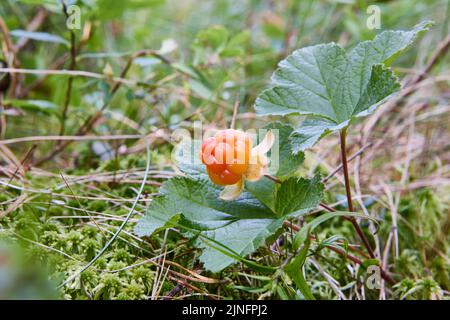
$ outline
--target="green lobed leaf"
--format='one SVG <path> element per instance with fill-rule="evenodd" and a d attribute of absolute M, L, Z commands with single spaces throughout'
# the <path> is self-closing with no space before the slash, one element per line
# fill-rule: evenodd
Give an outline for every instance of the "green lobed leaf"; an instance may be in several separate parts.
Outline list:
<path fill-rule="evenodd" d="M 292 216 L 306 213 L 317 206 L 321 199 L 323 186 L 317 177 L 312 180 L 292 178 L 280 185 L 275 203 L 278 203 L 279 212 L 274 211 L 256 199 L 251 193 L 244 191 L 239 198 L 234 201 L 225 201 L 218 198 L 222 188 L 211 183 L 208 178 L 203 175 L 175 177 L 165 182 L 160 190 L 162 195 L 153 200 L 146 214 L 138 223 L 135 228 L 135 233 L 140 236 L 150 235 L 154 232 L 163 228 L 173 227 L 175 223 L 182 224 L 191 229 L 197 230 L 203 237 L 197 237 L 196 245 L 204 250 L 200 258 L 206 269 L 216 272 L 237 261 L 236 254 L 242 257 L 252 253 L 281 228 L 285 219 Z M 283 200 L 277 198 L 282 196 L 286 199 L 286 193 L 291 196 L 290 202 L 297 203 L 288 207 L 279 205 Z M 228 248 L 232 254 L 228 254 L 207 239 L 211 239 Z M 186 236 L 193 236 L 192 232 Z"/>
<path fill-rule="evenodd" d="M 263 128 L 265 130 L 271 129 L 275 136 L 275 141 L 270 154 L 271 164 L 270 169 L 272 170 L 270 174 L 282 179 L 287 177 L 295 172 L 304 161 L 304 153 L 299 152 L 294 155 L 294 150 L 292 149 L 292 145 L 289 141 L 290 137 L 294 130 L 291 125 L 278 122 L 273 122 Z M 245 182 L 245 189 L 254 195 L 259 200 L 274 211 L 275 211 L 275 201 L 277 184 L 268 179 L 261 179 L 256 182 Z"/>
<path fill-rule="evenodd" d="M 307 122 L 292 134 L 293 151 L 296 153 L 312 146 L 321 138 L 329 133 L 347 126 L 354 118 L 364 116 L 370 113 L 400 88 L 397 78 L 387 66 L 413 43 L 421 34 L 429 29 L 431 22 L 422 22 L 409 31 L 385 31 L 378 35 L 374 40 L 362 42 L 348 52 L 335 43 L 322 44 L 303 48 L 295 51 L 284 60 L 280 62 L 279 67 L 272 76 L 273 87 L 262 92 L 256 101 L 255 107 L 258 115 L 288 115 L 295 114 L 299 115 L 314 116 L 313 120 Z"/>
<path fill-rule="evenodd" d="M 273 218 L 273 213 L 267 208 L 247 193 L 243 193 L 237 200 L 232 202 L 219 199 L 221 189 L 210 182 L 208 178 L 204 177 L 174 177 L 165 182 L 160 191 L 163 195 L 155 198 L 150 206 L 146 216 L 140 220 L 135 230 L 138 235 L 149 235 L 159 228 L 163 227 L 169 219 L 178 214 L 182 213 L 185 219 L 192 221 L 207 228 L 212 229 L 224 226 L 231 223 L 236 219 L 247 218 L 255 219 L 258 218 Z"/>
<path fill-rule="evenodd" d="M 242 257 L 252 253 L 265 243 L 266 239 L 277 232 L 282 227 L 284 219 L 246 219 L 238 220 L 222 228 L 218 228 L 214 230 L 206 231 L 205 234 L 225 246 L 230 248 Z M 207 241 L 200 240 L 202 243 L 198 245 L 204 250 L 199 259 L 209 271 L 218 272 L 236 261 L 232 256 L 225 255 L 213 247 L 209 245 Z"/>
<path fill-rule="evenodd" d="M 271 129 L 277 138 L 273 156 L 279 163 L 274 170 L 275 174 L 286 179 L 280 185 L 264 177 L 257 182 L 246 182 L 245 190 L 236 201 L 225 201 L 219 198 L 223 188 L 211 183 L 198 156 L 202 142 L 185 137 L 174 149 L 173 156 L 178 166 L 187 176 L 173 178 L 165 182 L 160 190 L 161 196 L 154 198 L 145 216 L 141 218 L 135 228 L 135 233 L 141 236 L 149 235 L 164 228 L 179 227 L 187 237 L 196 237 L 195 246 L 204 249 L 200 259 L 208 270 L 216 272 L 237 261 L 243 262 L 253 268 L 260 267 L 243 258 L 253 252 L 278 231 L 282 226 L 285 219 L 307 213 L 318 205 L 323 195 L 323 186 L 318 176 L 312 179 L 286 178 L 296 171 L 304 157 L 303 152 L 294 156 L 288 139 L 294 129 L 290 125 L 278 122 L 267 125 L 264 129 Z"/>
<path fill-rule="evenodd" d="M 332 121 L 328 120 L 328 119 L 315 116 L 310 116 L 304 120 L 299 128 L 293 131 L 289 138 L 289 140 L 292 146 L 292 150 L 294 154 L 301 152 L 306 149 L 313 147 L 320 139 L 335 131 L 339 130 L 345 127 L 348 123 L 346 122 L 342 124 L 338 125 Z"/>
<path fill-rule="evenodd" d="M 278 189 L 275 204 L 275 212 L 281 216 L 290 216 L 294 217 L 306 213 L 315 208 L 322 198 L 324 188 L 319 175 L 318 175 L 311 179 L 292 177 L 282 183 Z"/>
<path fill-rule="evenodd" d="M 275 211 L 275 205 L 277 184 L 273 181 L 265 178 L 255 182 L 245 181 L 245 190 L 252 194 L 252 195 L 262 203 L 273 211 Z"/>
<path fill-rule="evenodd" d="M 271 129 L 275 136 L 275 141 L 270 154 L 271 162 L 277 161 L 276 167 L 272 162 L 270 168 L 274 169 L 269 173 L 280 178 L 286 177 L 295 172 L 304 161 L 304 153 L 298 153 L 294 155 L 291 143 L 289 143 L 289 138 L 295 129 L 289 124 L 278 122 L 273 122 L 263 128 L 263 129 L 267 130 Z"/>

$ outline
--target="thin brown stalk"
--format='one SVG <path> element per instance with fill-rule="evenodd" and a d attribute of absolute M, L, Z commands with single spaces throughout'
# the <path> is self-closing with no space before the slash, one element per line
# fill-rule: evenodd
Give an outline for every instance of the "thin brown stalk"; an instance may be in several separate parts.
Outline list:
<path fill-rule="evenodd" d="M 264 176 L 269 179 L 275 182 L 276 183 L 281 184 L 282 182 L 281 180 L 274 176 L 267 174 L 264 175 Z"/>
<path fill-rule="evenodd" d="M 17 95 L 18 98 L 23 98 L 27 97 L 30 92 L 40 87 L 46 80 L 49 74 L 47 74 L 41 77 L 40 77 L 30 84 L 22 89 Z M 92 22 L 87 21 L 84 25 L 82 36 L 77 49 L 77 52 L 80 52 L 81 50 L 88 41 L 91 35 L 92 31 Z M 51 70 L 60 69 L 65 63 L 69 59 L 70 55 L 69 53 L 64 53 L 60 58 L 56 59 L 54 63 L 50 65 L 49 69 Z"/>
<path fill-rule="evenodd" d="M 73 84 L 74 77 L 70 76 L 68 79 L 67 88 L 61 118 L 61 123 L 59 135 L 61 136 L 64 135 L 66 126 L 67 115 L 71 99 Z M 76 70 L 76 59 L 77 53 L 76 38 L 74 30 L 70 30 L 70 63 L 69 70 Z M 61 0 L 64 15 L 69 19 L 69 15 L 67 11 L 67 7 L 63 0 Z M 58 144 L 61 142 L 59 140 Z"/>
<path fill-rule="evenodd" d="M 60 172 L 60 175 L 64 182 L 66 186 L 75 198 L 78 203 L 78 204 L 83 211 L 89 218 L 106 239 L 106 235 L 97 223 L 97 221 L 92 216 L 84 207 L 81 203 L 81 202 L 77 196 L 73 191 L 68 182 L 66 178 L 63 174 L 64 173 Z"/>
<path fill-rule="evenodd" d="M 347 253 L 343 250 L 342 249 L 331 246 L 327 246 L 329 249 L 339 254 L 360 265 L 364 264 L 363 263 L 363 261 L 356 257 L 352 255 Z M 383 279 L 387 282 L 392 285 L 396 283 L 394 281 L 380 266 L 380 274 Z"/>
<path fill-rule="evenodd" d="M 449 35 L 439 43 L 436 49 L 433 53 L 427 64 L 423 70 L 410 82 L 406 85 L 409 86 L 415 84 L 419 82 L 425 78 L 425 77 L 433 67 L 435 65 L 445 56 L 447 52 L 450 47 L 450 35 Z"/>
<path fill-rule="evenodd" d="M 16 138 L 1 140 L 0 145 L 5 145 L 21 143 L 30 142 L 53 141 L 94 141 L 117 140 L 131 140 L 138 139 L 142 138 L 142 135 L 107 135 L 101 136 L 89 135 L 84 136 L 33 136 Z"/>
<path fill-rule="evenodd" d="M 4 55 L 6 59 L 6 64 L 10 67 L 16 68 L 17 64 L 17 61 L 13 44 L 10 38 L 9 30 L 6 24 L 0 15 L 0 31 L 3 36 L 4 48 Z M 15 95 L 18 80 L 16 74 L 10 74 L 11 80 L 9 87 L 8 98 L 13 98 Z M 4 112 L 1 112 L 0 119 L 0 138 L 3 138 L 6 132 L 6 118 Z M 1 110 L 3 111 L 4 106 L 1 100 L 3 100 L 3 95 L 4 94 L 0 93 L 2 95 L 0 98 Z"/>
<path fill-rule="evenodd" d="M 352 199 L 350 184 L 348 169 L 348 164 L 346 152 L 346 129 L 341 129 L 340 133 L 341 155 L 344 175 L 347 200 L 349 211 L 354 212 L 354 209 Z M 367 250 L 371 258 L 375 258 L 375 255 L 368 240 L 365 236 L 358 223 L 355 217 L 350 217 L 350 221 L 353 225 L 355 229 Z"/>
<path fill-rule="evenodd" d="M 5 54 L 8 66 L 11 67 L 15 68 L 17 65 L 17 59 L 15 53 L 15 49 L 10 37 L 9 30 L 7 26 L 2 17 L 0 17 L 0 30 L 3 35 L 3 39 L 5 44 L 6 50 L 6 54 Z M 13 98 L 15 94 L 17 83 L 17 77 L 15 74 L 11 74 L 11 83 L 9 91 L 8 98 Z"/>
<path fill-rule="evenodd" d="M 48 12 L 45 8 L 40 8 L 37 13 L 35 17 L 29 22 L 26 28 L 26 30 L 30 32 L 34 32 L 40 28 L 40 27 L 48 16 Z M 16 52 L 18 52 L 27 45 L 31 38 L 23 37 L 16 42 L 15 48 Z"/>
<path fill-rule="evenodd" d="M 236 101 L 234 105 L 232 119 L 230 124 L 230 128 L 233 129 L 235 128 L 235 124 L 238 111 L 239 105 L 240 104 L 239 99 L 236 99 Z"/>
<path fill-rule="evenodd" d="M 363 147 L 347 159 L 347 162 L 350 162 L 356 158 L 369 148 L 373 146 L 373 143 L 368 143 Z M 330 179 L 338 172 L 343 169 L 343 165 L 342 163 L 337 167 L 326 177 L 321 181 L 324 183 L 325 183 Z"/>
<path fill-rule="evenodd" d="M 16 167 L 16 168 L 9 181 L 8 182 L 9 185 L 14 179 L 17 175 L 18 172 L 22 169 L 24 175 L 25 170 L 24 168 L 27 162 L 32 156 L 37 146 L 35 143 L 28 151 L 21 162 L 21 167 Z"/>

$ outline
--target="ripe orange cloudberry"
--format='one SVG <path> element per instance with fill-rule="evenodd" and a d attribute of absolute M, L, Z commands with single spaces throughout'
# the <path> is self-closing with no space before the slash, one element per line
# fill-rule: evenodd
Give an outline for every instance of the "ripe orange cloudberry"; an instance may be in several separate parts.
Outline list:
<path fill-rule="evenodd" d="M 208 174 L 212 182 L 219 185 L 233 185 L 241 181 L 243 176 L 249 167 L 252 147 L 252 141 L 248 135 L 241 131 L 230 129 L 218 131 L 216 135 L 205 140 L 202 145 L 201 156 L 201 161 L 206 165 Z"/>

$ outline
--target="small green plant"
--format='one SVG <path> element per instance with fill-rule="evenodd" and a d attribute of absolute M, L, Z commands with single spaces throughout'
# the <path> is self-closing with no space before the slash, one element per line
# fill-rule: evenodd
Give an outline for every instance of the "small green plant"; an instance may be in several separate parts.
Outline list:
<path fill-rule="evenodd" d="M 280 270 L 289 275 L 305 298 L 314 298 L 303 276 L 302 267 L 308 255 L 311 233 L 320 224 L 335 217 L 344 217 L 351 221 L 366 248 L 371 259 L 364 265 L 379 264 L 368 241 L 357 222 L 355 217 L 368 218 L 363 215 L 354 212 L 348 174 L 345 142 L 347 127 L 359 118 L 368 115 L 400 89 L 400 84 L 389 65 L 423 33 L 430 27 L 431 22 L 422 22 L 409 31 L 384 31 L 373 40 L 362 42 L 347 52 L 335 43 L 323 44 L 299 49 L 280 63 L 272 78 L 273 86 L 260 94 L 256 101 L 256 108 L 258 116 L 272 116 L 303 115 L 308 117 L 299 127 L 295 128 L 288 124 L 276 122 L 268 124 L 265 129 L 277 132 L 280 164 L 278 169 L 267 178 L 242 183 L 243 191 L 236 200 L 228 201 L 221 198 L 221 188 L 216 184 L 229 185 L 240 180 L 211 177 L 211 164 L 206 173 L 204 164 L 186 159 L 186 149 L 180 148 L 178 153 L 180 168 L 186 174 L 166 181 L 160 190 L 161 195 L 153 200 L 145 216 L 138 223 L 134 231 L 141 236 L 148 236 L 159 230 L 176 227 L 187 237 L 193 239 L 192 244 L 203 250 L 199 259 L 207 270 L 217 272 L 238 261 L 256 270 L 274 275 L 277 280 L 281 277 Z M 348 211 L 326 213 L 309 222 L 297 233 L 293 242 L 293 255 L 278 269 L 246 258 L 266 242 L 271 242 L 288 221 L 307 214 L 320 205 L 331 211 L 322 201 L 324 188 L 319 175 L 312 178 L 299 178 L 296 173 L 304 158 L 303 151 L 311 147 L 322 138 L 338 130 L 341 137 L 341 152 L 347 195 Z M 199 145 L 194 145 L 194 155 L 199 154 Z M 392 282 L 388 275 L 381 271 L 385 280 Z M 219 166 L 220 173 L 227 169 Z"/>

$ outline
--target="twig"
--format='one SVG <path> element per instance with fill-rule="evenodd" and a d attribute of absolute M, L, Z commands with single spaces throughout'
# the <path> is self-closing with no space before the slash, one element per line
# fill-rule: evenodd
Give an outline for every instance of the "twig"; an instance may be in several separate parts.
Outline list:
<path fill-rule="evenodd" d="M 354 211 L 352 202 L 351 195 L 349 180 L 347 163 L 345 139 L 345 129 L 341 133 L 341 151 L 343 167 L 344 171 L 345 183 L 349 211 L 353 212 Z M 375 258 L 373 251 L 367 239 L 361 229 L 359 225 L 354 217 L 344 217 L 352 223 L 362 241 L 363 241 L 364 245 L 368 251 L 371 258 Z M 277 183 L 281 183 L 281 181 L 276 177 L 269 175 L 264 175 L 269 179 Z M 320 205 L 333 213 L 335 210 L 326 205 L 322 203 Z"/>
<path fill-rule="evenodd" d="M 6 216 L 10 213 L 15 211 L 29 199 L 27 195 L 28 194 L 21 194 L 20 196 L 16 198 L 16 199 L 6 210 L 2 211 L 0 211 L 0 219 Z"/>
<path fill-rule="evenodd" d="M 38 88 L 45 82 L 47 78 L 50 74 L 44 74 L 43 76 L 39 77 L 34 81 L 28 85 L 23 87 L 17 94 L 17 98 L 22 99 L 28 96 L 30 92 Z M 65 53 L 63 56 L 57 59 L 50 65 L 48 69 L 50 70 L 54 70 L 59 69 L 64 65 L 66 61 L 69 57 L 69 53 Z"/>
<path fill-rule="evenodd" d="M 238 98 L 237 98 L 235 103 L 234 105 L 232 119 L 230 124 L 230 128 L 233 129 L 234 129 L 239 106 L 240 103 Z"/>
<path fill-rule="evenodd" d="M 365 258 L 369 258 L 367 254 L 358 249 L 358 246 L 350 244 L 349 243 L 348 247 L 350 250 L 360 255 Z M 297 232 L 301 229 L 300 228 L 298 225 L 294 224 L 290 221 L 289 220 L 285 220 L 283 224 L 286 227 L 292 230 L 293 231 Z M 311 240 L 315 240 L 316 238 L 312 235 L 310 235 Z M 340 241 L 339 241 L 339 243 L 344 243 Z M 331 209 L 332 210 L 334 211 L 335 210 Z"/>
<path fill-rule="evenodd" d="M 74 77 L 70 76 L 68 79 L 67 89 L 64 101 L 63 109 L 61 117 L 61 123 L 59 135 L 62 136 L 65 132 L 65 127 L 67 118 L 67 114 L 71 98 L 73 83 Z M 69 70 L 73 70 L 76 69 L 76 58 L 77 54 L 76 41 L 76 37 L 74 32 L 71 28 L 70 33 L 70 63 Z M 66 5 L 63 0 L 61 0 L 62 8 L 65 15 L 67 19 L 69 18 L 69 14 L 68 14 Z"/>
<path fill-rule="evenodd" d="M 4 137 L 6 130 L 6 118 L 4 110 L 3 98 L 4 94 L 3 92 L 0 92 L 0 138 L 4 138 Z"/>
<path fill-rule="evenodd" d="M 356 220 L 354 217 L 345 217 L 343 218 L 351 222 L 355 228 L 359 236 L 364 243 L 364 244 L 368 251 L 371 258 L 375 258 L 374 254 L 370 246 L 366 237 L 365 237 Z M 265 177 L 277 183 L 282 183 L 280 179 L 271 175 L 266 174 Z M 320 203 L 320 206 L 331 212 L 335 212 L 336 210 L 323 203 Z M 347 167 L 345 164 L 344 169 L 344 174 L 347 170 Z M 354 211 L 352 206 L 351 209 L 349 208 L 350 211 Z M 348 171 L 347 173 L 347 180 L 348 178 Z M 347 182 L 346 185 L 347 187 Z"/>
<path fill-rule="evenodd" d="M 449 35 L 442 41 L 441 41 L 436 49 L 433 53 L 427 64 L 423 70 L 413 79 L 409 82 L 408 81 L 407 86 L 410 86 L 419 82 L 425 77 L 437 62 L 446 55 L 447 51 L 450 47 L 450 35 Z"/>
<path fill-rule="evenodd" d="M 16 52 L 13 44 L 10 38 L 10 35 L 9 30 L 6 24 L 1 16 L 0 17 L 0 31 L 2 32 L 5 44 L 6 50 L 7 51 L 5 55 L 7 62 L 8 66 L 13 68 L 17 67 L 17 59 L 15 54 Z M 17 84 L 17 77 L 15 74 L 11 74 L 11 83 L 8 95 L 8 98 L 13 98 L 15 95 Z"/>
<path fill-rule="evenodd" d="M 20 167 L 16 167 L 16 168 L 9 181 L 8 184 L 10 184 L 16 176 L 18 172 L 22 167 L 23 172 L 25 172 L 25 171 L 24 167 L 29 158 L 33 155 L 35 148 L 36 150 L 37 145 L 35 143 L 28 151 L 25 155 L 22 161 L 21 160 L 21 168 Z"/>
<path fill-rule="evenodd" d="M 43 75 L 45 76 L 40 77 L 36 80 L 24 88 L 18 93 L 17 97 L 22 98 L 26 97 L 31 91 L 38 88 L 45 82 L 48 75 Z M 92 23 L 88 21 L 84 24 L 83 34 L 76 52 L 80 52 L 81 50 L 88 41 L 90 37 L 92 28 Z M 70 55 L 69 53 L 65 53 L 48 68 L 52 70 L 61 68 L 65 63 L 67 59 L 69 59 Z"/>
<path fill-rule="evenodd" d="M 346 129 L 344 129 L 340 131 L 340 138 L 341 154 L 342 164 L 344 175 L 346 192 L 347 200 L 349 211 L 353 212 L 354 210 L 352 200 L 350 185 L 348 170 L 348 163 L 346 153 Z"/>
<path fill-rule="evenodd" d="M 363 263 L 360 259 L 354 256 L 347 253 L 343 250 L 342 249 L 331 246 L 328 246 L 326 247 L 342 256 L 348 257 L 348 259 L 360 265 L 364 264 Z M 386 273 L 383 269 L 384 268 L 380 267 L 380 274 L 384 280 L 385 279 L 391 285 L 395 284 L 394 280 L 388 275 Z"/>
<path fill-rule="evenodd" d="M 175 287 L 166 294 L 167 295 L 163 297 L 163 300 L 169 300 L 173 297 L 179 293 L 185 288 L 183 284 L 179 283 L 175 286 Z"/>
<path fill-rule="evenodd" d="M 186 287 L 192 290 L 202 294 L 206 294 L 207 292 L 194 286 L 190 284 L 189 283 L 177 278 L 170 275 L 168 277 L 169 279 L 174 281 L 179 284 L 180 284 L 184 287 Z"/>
<path fill-rule="evenodd" d="M 109 135 L 101 136 L 89 135 L 84 136 L 35 136 L 15 138 L 10 139 L 0 140 L 0 145 L 4 145 L 20 143 L 27 142 L 52 141 L 90 141 L 121 140 L 128 140 L 141 139 L 143 135 Z"/>
<path fill-rule="evenodd" d="M 104 79 L 102 80 L 108 79 L 117 83 L 124 84 L 131 86 L 137 85 L 138 83 L 137 81 L 126 79 L 119 77 L 113 77 L 109 79 L 106 75 L 87 71 L 79 70 L 65 70 L 43 69 L 29 69 L 7 68 L 0 68 L 0 72 L 6 72 L 12 74 L 10 75 L 17 74 L 27 74 L 50 75 L 76 76 L 83 77 L 99 79 Z"/>
<path fill-rule="evenodd" d="M 106 235 L 97 223 L 97 222 L 91 215 L 84 207 L 79 199 L 73 191 L 65 177 L 62 172 L 63 171 L 60 171 L 60 175 L 67 187 L 72 194 L 76 200 L 79 206 L 83 211 L 89 218 L 94 224 L 106 239 Z"/>
<path fill-rule="evenodd" d="M 360 179 L 361 169 L 361 156 L 355 157 L 355 164 L 353 169 L 354 177 L 354 185 L 356 194 L 355 198 L 363 212 L 367 216 L 371 216 L 365 204 L 362 199 L 362 195 Z M 374 252 L 377 257 L 381 257 L 380 248 L 380 240 L 378 235 L 376 232 L 376 228 L 373 221 L 369 219 L 369 230 L 372 234 L 375 246 Z"/>
<path fill-rule="evenodd" d="M 281 184 L 282 182 L 281 180 L 274 176 L 267 174 L 264 175 L 264 176 L 269 179 L 275 182 L 276 183 Z"/>
<path fill-rule="evenodd" d="M 6 59 L 6 65 L 9 67 L 16 67 L 16 58 L 15 54 L 14 47 L 10 38 L 9 30 L 6 24 L 0 15 L 0 30 L 3 35 L 3 39 L 5 44 L 5 50 L 4 55 Z M 11 81 L 9 87 L 8 98 L 14 98 L 17 84 L 17 76 L 14 74 L 10 74 Z M 1 112 L 0 117 L 0 138 L 4 138 L 6 131 L 6 117 L 4 113 L 5 112 Z M 3 100 L 3 93 L 0 93 L 0 98 L 1 110 L 3 111 L 4 106 L 1 100 Z"/>
<path fill-rule="evenodd" d="M 37 13 L 36 15 L 30 22 L 27 26 L 26 30 L 30 32 L 34 32 L 39 29 L 39 28 L 48 16 L 48 11 L 43 8 L 40 8 Z M 21 37 L 17 42 L 15 46 L 16 53 L 17 52 L 18 52 L 24 47 L 25 47 L 30 40 L 30 38 L 26 37 Z"/>

